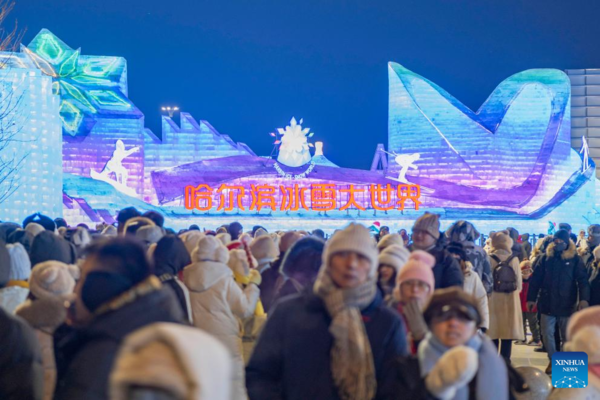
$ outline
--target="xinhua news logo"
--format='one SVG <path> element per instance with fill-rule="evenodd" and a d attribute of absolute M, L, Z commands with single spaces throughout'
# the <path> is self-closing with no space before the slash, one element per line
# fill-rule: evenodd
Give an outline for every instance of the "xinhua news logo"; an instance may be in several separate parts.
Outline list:
<path fill-rule="evenodd" d="M 585 388 L 588 384 L 588 355 L 583 352 L 555 352 L 552 358 L 552 383 L 555 388 Z"/>

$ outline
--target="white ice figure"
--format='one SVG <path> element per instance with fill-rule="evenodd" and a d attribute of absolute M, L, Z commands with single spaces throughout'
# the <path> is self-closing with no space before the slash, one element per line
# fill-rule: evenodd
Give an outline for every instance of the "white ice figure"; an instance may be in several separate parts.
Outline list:
<path fill-rule="evenodd" d="M 122 165 L 122 161 L 127 157 L 140 150 L 137 146 L 126 151 L 123 141 L 119 139 L 116 143 L 116 147 L 111 157 L 100 173 L 93 170 L 92 169 L 90 174 L 93 179 L 100 180 L 110 184 L 120 191 L 129 195 L 135 196 L 135 191 L 127 187 L 128 172 L 126 168 Z M 115 180 L 111 179 L 111 173 L 115 173 Z"/>
<path fill-rule="evenodd" d="M 312 145 L 308 143 L 307 137 L 313 136 L 310 132 L 310 128 L 302 128 L 302 119 L 298 124 L 295 118 L 291 118 L 290 125 L 285 128 L 285 130 L 279 127 L 278 132 L 282 135 L 281 139 L 281 143 L 277 160 L 280 163 L 290 167 L 296 167 L 304 165 L 311 161 L 310 146 Z"/>
<path fill-rule="evenodd" d="M 409 169 L 418 169 L 418 165 L 413 164 L 420 159 L 420 153 L 406 154 L 401 154 L 385 152 L 391 155 L 395 156 L 394 160 L 401 168 L 397 179 L 394 179 L 402 183 L 409 184 L 408 180 L 406 178 L 406 174 Z"/>
<path fill-rule="evenodd" d="M 587 141 L 585 137 L 582 137 L 582 145 L 581 149 L 579 153 L 582 154 L 582 171 L 585 171 L 584 172 L 590 167 L 589 162 L 589 147 Z"/>
<path fill-rule="evenodd" d="M 115 173 L 116 181 L 120 184 L 126 186 L 127 182 L 128 174 L 127 170 L 122 164 L 123 159 L 129 156 L 134 153 L 139 151 L 139 147 L 134 147 L 129 150 L 125 150 L 125 146 L 122 140 L 118 139 L 116 143 L 116 148 L 110 160 L 106 164 L 100 174 L 102 176 L 109 179 L 110 173 Z"/>

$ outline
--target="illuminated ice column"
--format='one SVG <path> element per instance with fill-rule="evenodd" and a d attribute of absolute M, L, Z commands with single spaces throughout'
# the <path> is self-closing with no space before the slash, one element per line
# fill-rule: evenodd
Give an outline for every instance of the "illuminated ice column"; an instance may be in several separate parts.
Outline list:
<path fill-rule="evenodd" d="M 59 114 L 59 97 L 52 93 L 52 79 L 37 69 L 27 69 L 10 68 L 0 70 L 0 113 L 3 117 L 0 123 L 0 160 L 4 167 L 0 176 L 0 220 L 20 222 L 27 216 L 37 211 L 53 217 L 62 217 L 62 132 Z"/>

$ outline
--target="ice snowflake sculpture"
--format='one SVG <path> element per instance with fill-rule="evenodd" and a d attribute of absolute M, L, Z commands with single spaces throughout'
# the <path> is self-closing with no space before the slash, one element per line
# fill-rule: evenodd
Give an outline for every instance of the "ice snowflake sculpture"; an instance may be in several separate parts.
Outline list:
<path fill-rule="evenodd" d="M 300 119 L 299 124 L 293 116 L 289 124 L 285 129 L 278 127 L 278 132 L 281 137 L 275 144 L 280 144 L 279 153 L 277 160 L 280 163 L 290 167 L 296 167 L 304 165 L 311 161 L 310 147 L 314 147 L 312 143 L 308 143 L 308 138 L 312 137 L 315 133 L 310 133 L 310 128 L 302 128 L 303 119 Z M 271 136 L 277 136 L 273 132 Z"/>

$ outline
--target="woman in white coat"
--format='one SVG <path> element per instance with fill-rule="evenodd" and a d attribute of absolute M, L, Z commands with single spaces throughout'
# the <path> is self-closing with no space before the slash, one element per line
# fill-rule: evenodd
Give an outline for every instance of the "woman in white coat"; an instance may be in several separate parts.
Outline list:
<path fill-rule="evenodd" d="M 451 242 L 447 248 L 448 251 L 459 263 L 464 276 L 463 290 L 477 300 L 477 304 L 481 315 L 481 322 L 478 328 L 485 332 L 489 329 L 489 310 L 487 293 L 479 276 L 473 269 L 473 266 L 469 260 L 465 252 L 462 244 L 457 242 Z"/>
<path fill-rule="evenodd" d="M 190 292 L 190 300 L 194 324 L 219 339 L 231 351 L 233 374 L 232 400 L 246 399 L 244 364 L 242 356 L 242 337 L 241 320 L 252 315 L 255 309 L 260 293 L 258 286 L 260 282 L 252 281 L 243 291 L 234 279 L 232 270 L 228 267 L 229 253 L 227 249 L 220 240 L 212 236 L 206 236 L 201 238 L 192 254 L 192 264 L 184 268 L 184 282 Z"/>
<path fill-rule="evenodd" d="M 489 300 L 490 318 L 490 327 L 488 333 L 489 336 L 500 350 L 502 356 L 509 364 L 511 353 L 513 340 L 524 340 L 523 329 L 522 312 L 519 294 L 522 289 L 522 278 L 519 261 L 518 257 L 512 254 L 511 249 L 514 244 L 507 231 L 500 231 L 491 236 L 491 255 L 490 253 L 492 275 L 496 277 L 496 270 L 501 262 L 507 262 L 514 271 L 516 287 L 514 291 L 510 292 L 501 292 L 496 290 L 496 282 L 494 282 L 494 289 Z"/>

